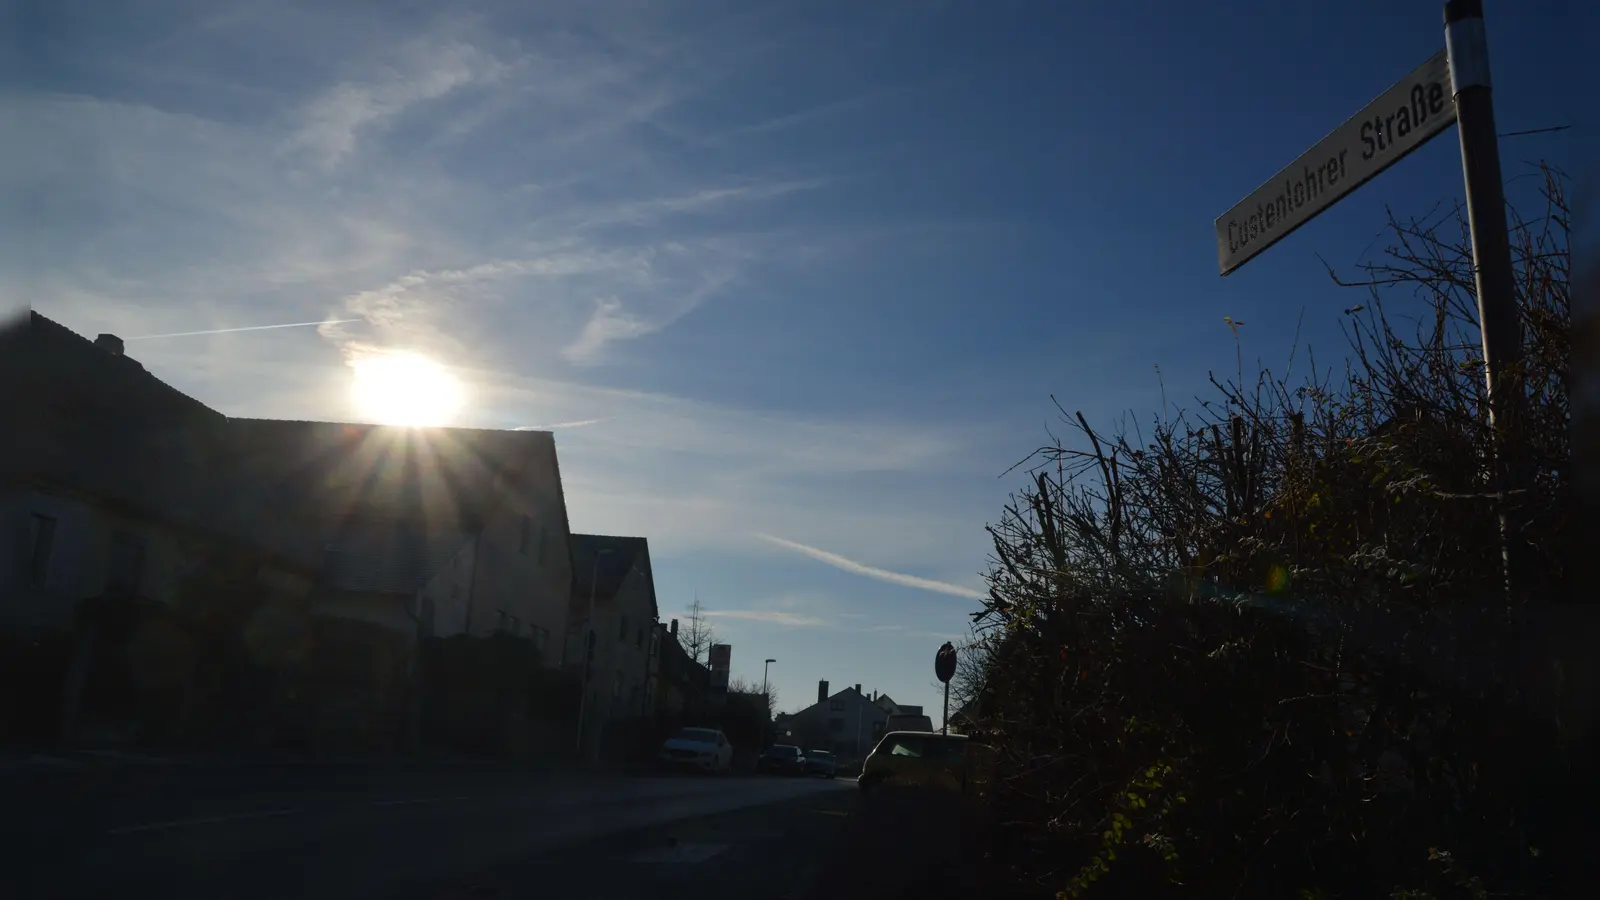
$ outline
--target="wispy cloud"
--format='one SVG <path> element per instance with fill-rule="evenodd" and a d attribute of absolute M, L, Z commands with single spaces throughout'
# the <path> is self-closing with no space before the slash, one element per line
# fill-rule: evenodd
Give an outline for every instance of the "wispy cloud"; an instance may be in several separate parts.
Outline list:
<path fill-rule="evenodd" d="M 968 637 L 949 632 L 945 632 L 922 629 L 915 629 L 903 624 L 879 624 L 866 627 L 868 632 L 877 634 L 892 635 L 896 637 L 923 640 L 931 640 L 948 641 L 959 644 Z"/>
<path fill-rule="evenodd" d="M 709 617 L 732 620 L 748 621 L 779 625 L 789 627 L 822 627 L 830 624 L 825 620 L 817 617 L 779 610 L 717 610 L 704 613 Z"/>
<path fill-rule="evenodd" d="M 464 42 L 450 42 L 439 45 L 416 44 L 406 49 L 397 65 L 387 66 L 378 77 L 343 82 L 320 94 L 303 112 L 301 123 L 288 142 L 288 150 L 310 152 L 325 166 L 335 165 L 356 150 L 359 133 L 396 119 L 410 107 L 426 101 L 438 99 L 471 84 L 492 81 L 506 72 L 510 66 L 478 48 Z"/>
<path fill-rule="evenodd" d="M 871 578 L 908 587 L 972 599 L 981 599 L 988 595 L 980 591 L 963 586 L 888 570 L 868 565 L 831 552 L 768 534 L 758 532 L 757 537 L 775 545 L 798 552 L 838 569 Z"/>
<path fill-rule="evenodd" d="M 563 355 L 572 361 L 583 362 L 593 360 L 603 346 L 612 341 L 636 338 L 657 330 L 657 325 L 624 309 L 621 302 L 614 297 L 598 299 L 595 303 L 595 311 L 575 341 L 563 350 Z"/>

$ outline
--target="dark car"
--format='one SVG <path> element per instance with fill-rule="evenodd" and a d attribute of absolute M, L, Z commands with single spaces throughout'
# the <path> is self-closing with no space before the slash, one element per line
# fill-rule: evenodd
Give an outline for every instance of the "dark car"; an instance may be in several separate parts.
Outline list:
<path fill-rule="evenodd" d="M 807 760 L 799 746 L 778 744 L 770 747 L 757 760 L 757 771 L 763 773 L 798 775 L 806 774 Z"/>
<path fill-rule="evenodd" d="M 837 759 L 831 751 L 817 750 L 809 750 L 804 753 L 806 764 L 806 770 L 808 774 L 820 775 L 831 779 L 836 777 Z"/>

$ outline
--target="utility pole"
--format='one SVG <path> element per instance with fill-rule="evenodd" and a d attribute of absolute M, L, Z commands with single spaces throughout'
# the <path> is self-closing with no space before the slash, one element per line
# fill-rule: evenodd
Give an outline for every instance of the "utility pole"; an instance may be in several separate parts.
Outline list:
<path fill-rule="evenodd" d="M 1527 475 L 1519 442 L 1523 395 L 1521 355 L 1523 338 L 1516 298 L 1491 85 L 1482 0 L 1447 0 L 1444 7 L 1445 38 L 1461 153 L 1474 264 L 1475 281 L 1494 446 L 1496 492 L 1500 494 L 1498 514 L 1507 591 L 1512 596 L 1521 583 L 1520 516 L 1511 516 L 1512 497 L 1520 497 Z"/>

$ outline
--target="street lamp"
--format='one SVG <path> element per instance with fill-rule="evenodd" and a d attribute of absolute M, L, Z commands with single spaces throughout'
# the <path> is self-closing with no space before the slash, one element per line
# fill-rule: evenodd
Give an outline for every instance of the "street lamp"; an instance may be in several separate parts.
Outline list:
<path fill-rule="evenodd" d="M 593 623 L 598 575 L 598 567 L 602 558 L 613 554 L 612 548 L 600 548 L 596 552 L 591 574 L 591 585 L 583 628 L 580 632 L 582 639 L 581 651 L 583 667 L 582 671 L 576 742 L 576 753 L 581 761 L 583 752 L 585 723 L 593 649 Z"/>

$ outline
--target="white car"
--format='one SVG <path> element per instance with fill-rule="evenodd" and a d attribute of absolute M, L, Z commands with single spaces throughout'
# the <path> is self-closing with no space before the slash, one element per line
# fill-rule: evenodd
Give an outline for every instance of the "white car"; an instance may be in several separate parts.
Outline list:
<path fill-rule="evenodd" d="M 691 769 L 710 774 L 725 774 L 731 771 L 733 748 L 723 732 L 717 729 L 691 727 L 682 729 L 664 743 L 658 754 L 658 763 L 666 768 L 679 769 Z"/>

